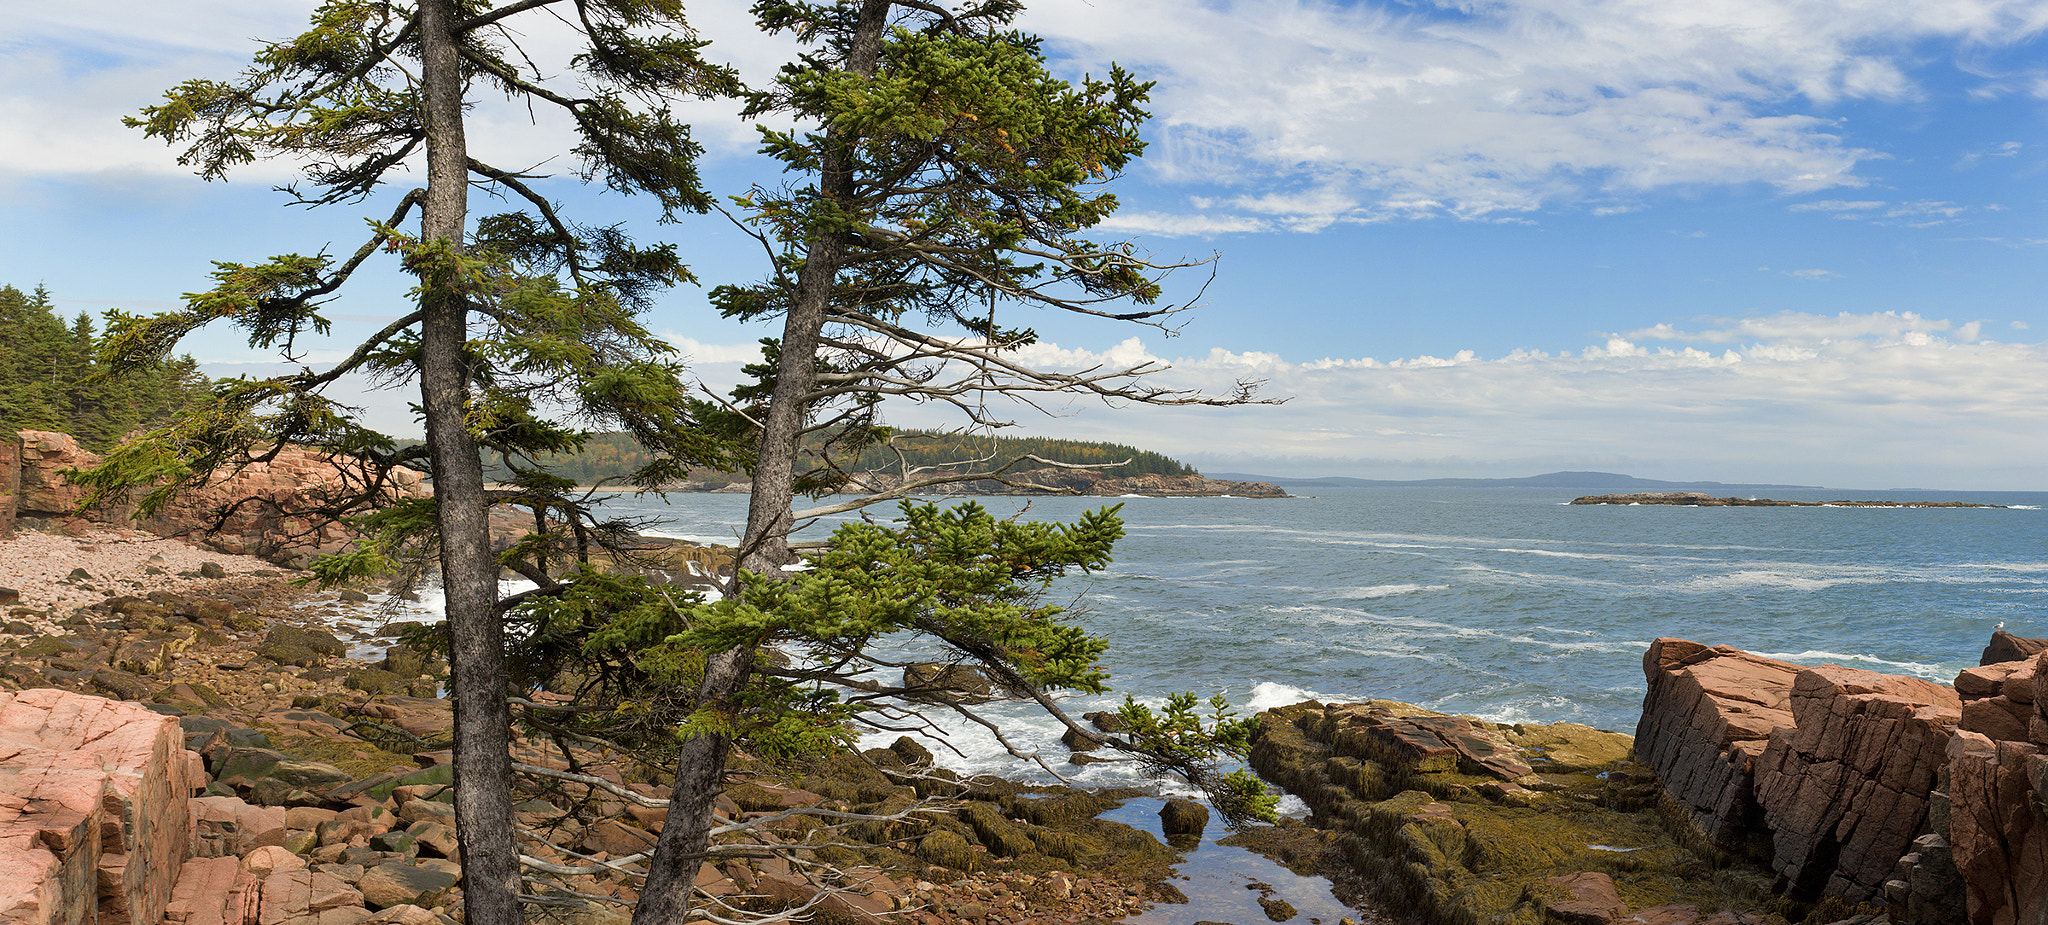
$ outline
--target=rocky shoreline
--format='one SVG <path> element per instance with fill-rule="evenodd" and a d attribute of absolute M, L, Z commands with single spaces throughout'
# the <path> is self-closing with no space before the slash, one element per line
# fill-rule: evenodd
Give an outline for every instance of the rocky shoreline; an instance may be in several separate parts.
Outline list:
<path fill-rule="evenodd" d="M 1311 807 L 1308 820 L 1233 836 L 1294 869 L 1325 874 L 1363 921 L 1591 925 L 2005 925 L 2048 920 L 2048 674 L 2043 643 L 2000 633 L 1953 685 L 1833 666 L 1800 666 L 1720 646 L 1659 638 L 1644 656 L 1646 697 L 1635 737 L 1568 724 L 1499 724 L 1390 702 L 1297 704 L 1258 715 L 1252 767 Z M 331 632 L 368 600 L 361 591 L 313 592 L 293 583 L 295 554 L 257 533 L 229 539 L 284 561 L 240 560 L 78 520 L 33 514 L 0 520 L 0 582 L 0 748 L 0 867 L 0 921 L 73 925 L 439 925 L 460 920 L 461 901 L 446 782 L 447 703 L 436 698 L 442 665 L 369 630 L 348 641 Z M 910 739 L 795 770 L 749 767 L 720 802 L 725 819 L 742 822 L 808 804 L 882 817 L 835 833 L 825 919 L 835 925 L 1081 925 L 1124 918 L 1180 897 L 1171 868 L 1188 846 L 1101 817 L 1123 797 L 957 778 Z M 514 757 L 537 769 L 519 806 L 530 853 L 561 870 L 548 881 L 557 921 L 615 925 L 634 898 L 632 879 L 602 866 L 631 863 L 660 830 L 663 771 L 629 757 L 522 739 Z M 762 911 L 807 901 L 820 885 L 774 857 L 710 863 L 697 881 L 707 895 Z M 660 543 L 639 567 L 696 582 L 731 567 L 715 549 Z M 767 845 L 810 839 L 816 823 L 792 822 L 759 834 Z M 1292 921 L 1294 909 L 1260 897 L 1269 920 Z M 384 653 L 374 665 L 345 655 L 373 645 Z"/>
<path fill-rule="evenodd" d="M 1797 921 L 1944 925 L 2031 921 L 2045 910 L 2041 781 L 2048 780 L 2048 718 L 2034 693 L 2041 643 L 1998 634 L 1985 658 L 2018 657 L 1965 672 L 1954 686 L 1845 668 L 1796 666 L 1732 649 L 1664 638 L 1647 652 L 1644 717 L 1635 737 L 1568 724 L 1497 724 L 1396 703 L 1300 704 L 1260 714 L 1252 766 L 1310 805 L 1308 826 L 1258 827 L 1237 837 L 1296 869 L 1323 873 L 1365 922 L 1769 925 Z M 159 588 L 104 588 L 101 601 L 67 610 L 31 594 L 9 606 L 1 695 L 53 715 L 126 710 L 121 727 L 153 724 L 191 775 L 187 866 L 196 886 L 150 886 L 172 908 L 250 909 L 222 925 L 431 925 L 460 918 L 445 798 L 446 703 L 433 698 L 435 666 L 393 644 L 377 665 L 341 657 L 351 644 L 322 629 L 362 602 L 295 586 L 284 568 L 206 579 L 211 564 L 152 576 Z M 1171 880 L 1177 847 L 1099 816 L 1124 794 L 1083 794 L 986 780 L 952 785 L 953 802 L 923 820 L 867 825 L 833 861 L 865 878 L 843 921 L 890 914 L 923 925 L 1046 925 L 1115 920 L 1179 898 Z M 735 820 L 813 801 L 861 812 L 895 812 L 933 794 L 928 751 L 908 739 L 787 778 L 760 773 L 728 793 L 725 813 Z M 521 818 L 579 857 L 621 858 L 645 848 L 659 828 L 660 813 L 611 795 L 553 788 L 528 793 Z M 805 887 L 793 873 L 751 861 L 705 872 L 715 890 L 792 899 Z M 625 760 L 585 754 L 575 762 L 641 798 L 660 796 L 660 776 Z M 119 542 L 23 532 L 0 546 L 0 563 L 19 561 L 19 547 L 113 550 Z M 22 792 L 20 759 L 0 771 L 0 801 L 61 798 Z M 587 877 L 574 892 L 631 900 L 630 880 Z M 519 760 L 562 768 L 566 757 L 526 741 Z M 576 921 L 617 922 L 624 905 L 577 911 Z M 401 902 L 389 881 L 429 885 Z M 14 720 L 0 703 L 0 730 L 32 725 Z"/>
<path fill-rule="evenodd" d="M 1094 470 L 1046 468 L 1012 473 L 1013 484 L 987 479 L 944 484 L 918 490 L 919 496 L 1026 496 L 1060 494 L 1101 497 L 1228 497 L 1270 499 L 1294 497 L 1271 483 L 1210 479 L 1199 475 L 1171 476 L 1152 474 L 1137 476 L 1110 476 Z M 694 478 L 671 488 L 679 492 L 748 493 L 749 483 L 714 474 Z M 867 473 L 858 475 L 843 493 L 887 492 L 899 489 L 905 479 L 887 474 Z"/>

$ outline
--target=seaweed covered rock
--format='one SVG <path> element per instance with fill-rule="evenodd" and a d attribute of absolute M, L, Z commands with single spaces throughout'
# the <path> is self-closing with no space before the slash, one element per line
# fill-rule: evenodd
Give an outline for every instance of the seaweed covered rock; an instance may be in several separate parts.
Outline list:
<path fill-rule="evenodd" d="M 1313 824 L 1337 833 L 1334 848 L 1380 900 L 1433 922 L 1523 925 L 1584 919 L 1571 917 L 1591 907 L 1577 884 L 1610 882 L 1622 909 L 1661 910 L 1658 921 L 1681 923 L 1724 912 L 1728 922 L 1761 922 L 1760 907 L 1769 900 L 1767 873 L 1739 864 L 1729 866 L 1697 837 L 1686 816 L 1662 799 L 1655 777 L 1626 760 L 1629 736 L 1578 727 L 1495 724 L 1384 700 L 1364 704 L 1303 703 L 1259 714 L 1252 755 L 1253 768 L 1310 804 Z"/>

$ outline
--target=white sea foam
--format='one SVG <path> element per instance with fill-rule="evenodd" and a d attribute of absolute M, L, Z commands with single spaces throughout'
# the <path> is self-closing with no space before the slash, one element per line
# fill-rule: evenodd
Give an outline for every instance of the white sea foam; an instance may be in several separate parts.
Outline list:
<path fill-rule="evenodd" d="M 689 533 L 656 527 L 639 531 L 642 535 L 666 539 L 671 539 L 709 546 L 732 546 L 739 540 L 736 535 L 716 536 L 698 533 Z"/>
<path fill-rule="evenodd" d="M 1703 593 L 1714 593 L 1757 588 L 1779 588 L 1806 591 L 1822 590 L 1843 585 L 1860 585 L 1881 583 L 1891 579 L 1882 574 L 1834 574 L 1827 570 L 1816 568 L 1811 570 L 1814 574 L 1801 574 L 1785 569 L 1750 568 L 1719 575 L 1700 576 L 1678 584 L 1676 590 Z"/>
<path fill-rule="evenodd" d="M 1396 583 L 1389 584 L 1340 589 L 1336 591 L 1335 596 L 1341 599 L 1375 599 L 1421 592 L 1448 590 L 1450 586 L 1438 584 L 1431 585 L 1412 583 Z"/>
<path fill-rule="evenodd" d="M 1856 662 L 1880 665 L 1902 672 L 1925 678 L 1936 679 L 1953 676 L 1954 671 L 1950 666 L 1939 664 L 1889 660 L 1866 654 L 1833 652 L 1822 650 L 1808 650 L 1797 653 L 1756 653 L 1764 657 L 1806 665 L 1848 662 Z"/>

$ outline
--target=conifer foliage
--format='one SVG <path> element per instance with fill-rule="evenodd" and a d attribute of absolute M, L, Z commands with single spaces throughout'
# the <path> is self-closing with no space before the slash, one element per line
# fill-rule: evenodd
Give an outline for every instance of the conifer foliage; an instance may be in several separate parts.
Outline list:
<path fill-rule="evenodd" d="M 577 447 L 587 425 L 628 432 L 655 457 L 637 476 L 652 484 L 695 463 L 728 464 L 727 447 L 699 425 L 672 353 L 637 321 L 653 294 L 689 276 L 672 246 L 638 246 L 617 227 L 581 225 L 562 212 L 528 162 L 505 163 L 465 132 L 470 109 L 490 99 L 563 115 L 577 135 L 564 152 L 576 179 L 654 198 L 666 216 L 706 208 L 688 129 L 670 115 L 670 101 L 736 90 L 733 74 L 704 60 L 678 0 L 325 0 L 302 35 L 263 44 L 237 80 L 188 79 L 128 123 L 185 150 L 179 160 L 210 180 L 260 158 L 306 165 L 286 191 L 295 205 L 341 208 L 378 200 L 360 247 L 344 255 L 286 253 L 256 263 L 217 262 L 211 290 L 187 295 L 183 310 L 114 319 L 107 359 L 125 368 L 155 364 L 183 336 L 206 324 L 230 325 L 293 363 L 331 330 L 324 305 L 369 260 L 393 258 L 418 281 L 417 302 L 323 370 L 231 382 L 150 439 L 121 446 L 92 478 L 107 493 L 263 458 L 288 441 L 362 461 L 361 492 L 334 505 L 377 508 L 363 522 L 376 540 L 319 568 L 323 578 L 340 579 L 388 567 L 409 549 L 435 553 L 445 595 L 456 725 L 457 819 L 469 925 L 508 925 L 519 921 L 520 862 L 511 810 L 507 676 L 497 576 L 503 566 L 546 580 L 550 547 L 579 551 L 613 534 L 533 458 Z M 428 441 L 407 448 L 363 426 L 328 389 L 351 372 L 415 387 Z M 552 536 L 494 555 L 487 516 L 493 505 L 526 507 Z M 397 465 L 425 470 L 435 493 L 425 502 L 394 499 L 377 473 Z M 509 487 L 487 489 L 480 462 L 486 453 L 516 465 Z M 471 189 L 487 191 L 508 209 L 470 220 Z"/>
<path fill-rule="evenodd" d="M 23 430 L 44 430 L 71 434 L 88 450 L 104 451 L 137 429 L 162 423 L 176 410 L 204 396 L 208 382 L 190 356 L 171 357 L 116 373 L 101 366 L 97 359 L 100 339 L 90 315 L 81 313 L 67 325 L 55 311 L 50 294 L 42 286 L 27 294 L 11 285 L 0 285 L 0 435 Z"/>

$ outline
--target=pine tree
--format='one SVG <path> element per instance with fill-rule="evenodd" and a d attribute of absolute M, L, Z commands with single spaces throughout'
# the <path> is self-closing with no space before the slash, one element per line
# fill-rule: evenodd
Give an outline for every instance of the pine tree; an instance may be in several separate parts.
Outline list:
<path fill-rule="evenodd" d="M 1098 186 L 1138 155 L 1146 86 L 1116 67 L 1106 77 L 1070 84 L 1048 74 L 1038 40 L 1007 27 L 1020 5 L 1001 0 L 947 9 L 921 0 L 761 1 L 754 10 L 766 30 L 791 33 L 809 49 L 749 100 L 748 113 L 810 128 L 762 129 L 763 147 L 795 180 L 779 190 L 758 189 L 736 201 L 775 259 L 768 281 L 714 291 L 714 303 L 733 318 L 781 318 L 783 335 L 767 344 L 759 383 L 736 393 L 762 425 L 740 567 L 725 602 L 690 614 L 704 653 L 688 738 L 681 744 L 669 812 L 634 919 L 636 925 L 683 921 L 690 880 L 708 845 L 712 809 L 761 647 L 804 633 L 776 614 L 789 595 L 828 616 L 886 603 L 857 577 L 889 571 L 885 537 L 846 534 L 833 548 L 849 552 L 822 576 L 784 570 L 798 561 L 788 540 L 795 524 L 812 515 L 854 509 L 931 484 L 1002 473 L 950 473 L 804 512 L 792 510 L 796 493 L 829 490 L 844 472 L 829 454 L 874 442 L 883 401 L 894 396 L 952 404 L 981 427 L 1002 424 L 990 400 L 1064 392 L 1137 402 L 1226 404 L 1250 400 L 1249 383 L 1223 399 L 1175 392 L 1143 384 L 1148 367 L 1071 374 L 1028 368 L 1012 357 L 1037 335 L 998 323 L 997 308 L 1019 305 L 1157 325 L 1186 306 L 1161 305 L 1163 266 L 1145 261 L 1130 246 L 1102 246 L 1080 236 L 1114 210 L 1116 199 Z M 938 644 L 976 661 L 1065 720 L 1044 689 L 1078 679 L 1031 673 L 1025 651 L 1036 623 L 1014 607 L 983 623 L 904 617 Z M 1196 751 L 1173 755 L 1173 736 L 1229 750 L 1232 728 L 1222 716 L 1205 729 L 1178 724 L 1185 714 L 1143 727 L 1173 732 L 1123 745 L 1207 785 L 1227 813 L 1264 811 L 1255 779 L 1211 776 Z M 967 558 L 986 556 L 1000 564 L 1007 551 L 969 510 L 940 546 Z M 852 624 L 832 643 L 854 652 L 874 637 Z M 801 479 L 799 460 L 810 437 L 828 449 Z M 912 525 L 942 514 L 906 510 Z"/>
<path fill-rule="evenodd" d="M 509 715 L 497 574 L 501 565 L 546 578 L 546 543 L 522 545 L 501 561 L 490 547 L 488 507 L 511 503 L 568 520 L 577 548 L 603 529 L 533 458 L 575 447 L 584 436 L 569 420 L 609 423 L 657 451 L 642 480 L 664 481 L 695 460 L 723 461 L 725 448 L 695 431 L 678 365 L 636 318 L 652 294 L 689 276 L 672 246 L 639 247 L 617 228 L 579 226 L 540 191 L 536 176 L 469 146 L 464 109 L 487 95 L 564 113 L 575 126 L 577 175 L 619 192 L 649 194 L 668 216 L 708 206 L 692 164 L 698 148 L 667 109 L 667 100 L 733 90 L 733 75 L 704 61 L 676 0 L 525 0 L 497 5 L 473 0 L 326 0 L 300 36 L 264 44 L 238 81 L 187 80 L 129 123 L 185 149 L 179 160 L 210 180 L 259 158 L 281 157 L 310 165 L 287 191 L 300 206 L 345 206 L 376 197 L 423 162 L 424 186 L 390 194 L 361 246 L 345 256 L 286 254 L 258 263 L 217 262 L 212 290 L 188 295 L 181 312 L 115 318 L 107 358 L 128 368 L 156 362 L 184 335 L 206 323 L 226 323 L 289 357 L 330 330 L 322 303 L 379 252 L 393 253 L 419 282 L 417 306 L 325 370 L 229 383 L 150 440 L 123 446 L 94 476 L 103 491 L 156 482 L 144 505 L 163 502 L 180 472 L 206 472 L 267 456 L 289 441 L 360 461 L 359 492 L 323 509 L 330 516 L 371 506 L 372 543 L 318 567 L 323 578 L 336 581 L 391 564 L 404 543 L 434 550 L 445 595 L 455 699 L 457 804 L 468 923 L 506 925 L 519 920 L 520 865 L 510 804 Z M 351 372 L 417 385 L 428 440 L 407 447 L 362 426 L 325 390 Z M 522 47 L 518 26 L 526 19 L 576 29 L 582 48 L 569 60 L 539 60 Z M 402 465 L 427 471 L 435 489 L 430 503 L 392 498 L 389 471 Z M 481 469 L 486 453 L 518 465 L 510 488 L 487 490 Z M 472 185 L 505 197 L 514 211 L 469 219 Z"/>

